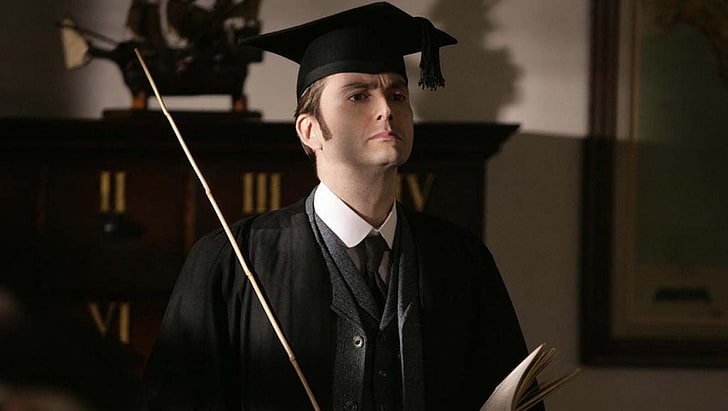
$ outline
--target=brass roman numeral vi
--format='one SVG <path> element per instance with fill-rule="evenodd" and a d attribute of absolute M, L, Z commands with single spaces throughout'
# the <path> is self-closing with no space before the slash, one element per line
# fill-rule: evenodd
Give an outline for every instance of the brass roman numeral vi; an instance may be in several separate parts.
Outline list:
<path fill-rule="evenodd" d="M 115 316 L 118 317 L 117 323 L 118 327 L 118 338 L 123 343 L 128 344 L 130 340 L 130 325 L 131 315 L 130 302 L 110 302 L 106 308 L 106 312 L 102 315 L 101 304 L 95 301 L 90 301 L 87 305 L 88 310 L 97 329 L 102 336 L 107 336 L 114 323 Z"/>

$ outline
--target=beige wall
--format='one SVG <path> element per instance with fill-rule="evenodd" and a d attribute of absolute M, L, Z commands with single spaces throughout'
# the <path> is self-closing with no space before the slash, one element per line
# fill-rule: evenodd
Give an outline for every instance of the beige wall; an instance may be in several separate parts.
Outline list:
<path fill-rule="evenodd" d="M 479 121 L 490 120 L 521 123 L 526 130 L 580 136 L 585 133 L 587 98 L 587 0 L 534 1 L 530 0 L 394 0 L 395 4 L 415 15 L 429 16 L 440 26 L 459 39 L 460 45 L 442 50 L 443 69 L 449 86 L 433 94 L 413 87 L 416 115 L 421 120 Z M 117 67 L 108 60 L 96 59 L 83 68 L 65 71 L 59 33 L 53 25 L 66 14 L 72 15 L 79 25 L 117 40 L 127 39 L 129 34 L 124 25 L 129 0 L 59 0 L 39 2 L 15 2 L 8 12 L 0 14 L 0 48 L 3 58 L 0 70 L 0 115 L 31 116 L 41 113 L 54 116 L 98 118 L 106 108 L 129 108 L 130 98 Z M 295 105 L 295 81 L 296 65 L 273 54 L 266 54 L 262 63 L 252 65 L 246 86 L 251 108 L 262 112 L 265 119 L 271 121 L 290 121 Z M 262 0 L 260 14 L 263 32 L 275 30 L 365 3 L 359 0 Z M 196 98 L 166 98 L 169 108 L 223 110 L 230 108 L 229 99 L 223 96 L 204 96 Z M 408 59 L 410 78 L 417 79 L 417 56 Z"/>
<path fill-rule="evenodd" d="M 543 342 L 559 348 L 563 362 L 554 369 L 564 371 L 581 366 L 578 361 L 579 315 L 579 280 L 581 152 L 582 140 L 551 135 L 519 134 L 507 141 L 500 152 L 493 157 L 488 166 L 487 233 L 486 241 L 494 254 L 517 309 L 528 344 L 533 347 Z M 582 373 L 547 400 L 549 410 L 642 411 L 725 410 L 728 403 L 728 371 L 705 369 L 677 369 L 585 367 Z"/>

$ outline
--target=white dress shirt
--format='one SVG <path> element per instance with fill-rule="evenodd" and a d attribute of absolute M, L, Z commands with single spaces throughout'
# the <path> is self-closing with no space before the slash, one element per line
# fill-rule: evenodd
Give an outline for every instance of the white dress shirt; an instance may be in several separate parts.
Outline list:
<path fill-rule="evenodd" d="M 390 250 L 392 249 L 397 225 L 397 216 L 395 202 L 387 217 L 380 227 L 374 227 L 360 216 L 343 201 L 332 192 L 322 181 L 314 193 L 314 210 L 317 215 L 347 247 L 347 251 L 357 267 L 361 267 L 360 257 L 354 248 L 368 235 L 381 234 Z M 391 251 L 385 251 L 379 270 L 379 273 L 385 283 L 388 282 Z"/>

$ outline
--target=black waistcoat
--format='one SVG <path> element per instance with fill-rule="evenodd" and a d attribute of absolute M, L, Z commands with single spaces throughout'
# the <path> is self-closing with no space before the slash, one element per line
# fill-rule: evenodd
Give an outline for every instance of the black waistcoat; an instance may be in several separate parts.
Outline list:
<path fill-rule="evenodd" d="M 336 327 L 337 342 L 334 375 L 333 410 L 402 410 L 402 391 L 399 348 L 399 335 L 396 318 L 398 272 L 396 263 L 392 265 L 388 294 L 383 314 L 377 306 L 368 286 L 346 251 L 346 247 L 319 218 L 315 217 L 313 227 L 328 267 L 332 286 L 332 308 L 338 316 Z M 392 254 L 392 261 L 396 261 L 398 248 L 396 242 Z"/>

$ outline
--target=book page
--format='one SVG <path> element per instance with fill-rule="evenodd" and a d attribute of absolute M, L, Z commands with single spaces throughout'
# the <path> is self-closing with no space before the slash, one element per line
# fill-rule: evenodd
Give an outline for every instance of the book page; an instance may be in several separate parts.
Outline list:
<path fill-rule="evenodd" d="M 549 365 L 553 363 L 557 355 L 557 351 L 554 347 L 546 351 L 542 343 L 528 355 L 495 389 L 480 411 L 526 411 L 559 387 L 579 373 L 581 369 L 577 369 L 550 382 L 536 385 L 537 378 Z"/>
<path fill-rule="evenodd" d="M 576 369 L 569 373 L 547 384 L 541 385 L 536 389 L 531 392 L 527 392 L 520 400 L 517 407 L 514 409 L 517 411 L 525 411 L 534 405 L 577 374 L 582 370 L 580 369 Z"/>
<path fill-rule="evenodd" d="M 516 396 L 522 381 L 524 381 L 524 376 L 536 361 L 543 349 L 544 344 L 541 344 L 528 355 L 495 389 L 480 411 L 512 411 L 514 408 L 514 401 L 517 405 Z M 523 384 L 527 386 L 530 384 Z"/>

